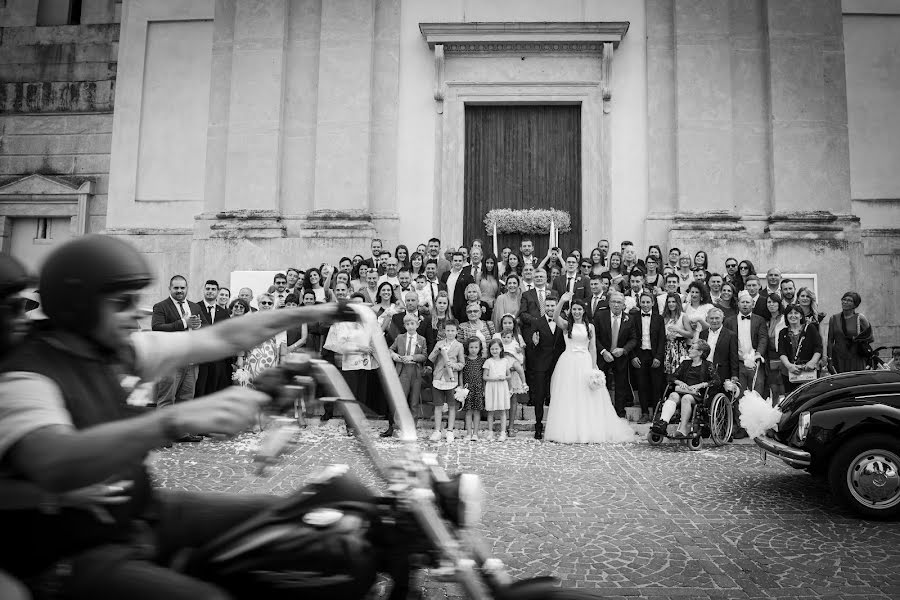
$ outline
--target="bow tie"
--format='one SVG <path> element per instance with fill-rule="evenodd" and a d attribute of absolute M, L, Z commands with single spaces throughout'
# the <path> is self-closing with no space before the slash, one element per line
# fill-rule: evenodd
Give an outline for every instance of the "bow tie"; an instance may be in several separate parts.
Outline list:
<path fill-rule="evenodd" d="M 741 315 L 741 319 L 744 320 L 751 320 L 752 316 L 747 316 Z"/>
<path fill-rule="evenodd" d="M 650 317 L 652 316 L 651 313 L 647 312 L 649 313 L 642 313 L 642 317 Z"/>

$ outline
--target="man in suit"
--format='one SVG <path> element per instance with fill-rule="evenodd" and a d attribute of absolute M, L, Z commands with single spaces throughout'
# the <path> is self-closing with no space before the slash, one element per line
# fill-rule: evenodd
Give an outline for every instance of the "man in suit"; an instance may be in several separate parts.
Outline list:
<path fill-rule="evenodd" d="M 195 387 L 195 396 L 199 397 L 211 394 L 231 385 L 230 358 L 198 365 L 197 379 Z M 204 299 L 198 304 L 202 319 L 212 325 L 229 318 L 229 312 L 216 303 L 220 286 L 216 280 L 207 280 L 204 285 Z"/>
<path fill-rule="evenodd" d="M 273 285 L 269 292 L 271 293 L 275 302 L 275 307 L 280 308 L 284 306 L 285 299 L 289 292 L 287 286 L 288 282 L 287 277 L 284 273 L 277 273 L 273 279 Z"/>
<path fill-rule="evenodd" d="M 362 295 L 367 304 L 375 304 L 377 300 L 377 292 L 379 276 L 376 269 L 368 269 L 366 276 L 366 287 L 361 288 L 358 292 Z"/>
<path fill-rule="evenodd" d="M 629 288 L 624 292 L 625 304 L 625 311 L 631 313 L 640 313 L 639 301 L 640 297 L 643 293 L 650 293 L 650 290 L 646 289 L 645 284 L 645 275 L 640 268 L 635 267 L 628 276 L 629 284 Z M 655 301 L 654 306 L 650 308 L 652 312 L 657 312 L 658 308 Z"/>
<path fill-rule="evenodd" d="M 434 260 L 436 264 L 436 276 L 438 279 L 442 278 L 443 274 L 449 271 L 451 267 L 450 262 L 441 255 L 441 242 L 438 238 L 432 237 L 427 244 L 427 255 L 426 260 Z"/>
<path fill-rule="evenodd" d="M 238 298 L 244 300 L 250 307 L 250 312 L 257 312 L 258 309 L 249 304 L 254 300 L 254 294 L 252 289 L 247 287 L 239 289 Z"/>
<path fill-rule="evenodd" d="M 744 288 L 750 296 L 751 302 L 751 312 L 759 316 L 768 322 L 769 316 L 769 312 L 766 303 L 767 294 L 764 294 L 760 289 L 760 282 L 757 276 L 751 274 L 744 283 Z"/>
<path fill-rule="evenodd" d="M 708 311 L 707 318 L 709 328 L 700 332 L 700 339 L 707 341 L 711 348 L 709 359 L 716 368 L 720 379 L 723 383 L 729 381 L 735 383 L 739 382 L 739 373 L 740 361 L 738 351 L 737 335 L 731 330 L 723 327 L 723 311 L 715 306 Z"/>
<path fill-rule="evenodd" d="M 424 267 L 426 282 L 425 282 L 431 298 L 431 306 L 434 306 L 435 300 L 437 299 L 439 291 L 446 291 L 446 285 L 440 282 L 438 271 L 438 260 L 430 258 L 426 260 Z"/>
<path fill-rule="evenodd" d="M 377 269 L 379 265 L 379 257 L 382 252 L 383 248 L 382 240 L 378 238 L 373 238 L 370 245 L 371 252 L 372 256 L 362 261 L 371 269 Z"/>
<path fill-rule="evenodd" d="M 646 291 L 640 295 L 638 302 L 638 311 L 632 314 L 637 343 L 631 354 L 631 381 L 633 385 L 636 383 L 641 412 L 639 423 L 646 423 L 650 421 L 649 407 L 652 400 L 654 405 L 662 397 L 664 377 L 663 366 L 665 354 L 666 331 L 663 319 L 654 309 L 656 304 L 655 299 L 650 292 Z"/>
<path fill-rule="evenodd" d="M 393 316 L 400 317 L 405 331 L 398 335 L 393 341 L 390 347 L 392 360 L 395 364 L 403 391 L 412 410 L 417 412 L 420 402 L 420 397 L 423 368 L 428 355 L 427 345 L 425 337 L 417 333 L 422 324 L 416 312 L 407 312 Z M 391 437 L 394 432 L 394 415 L 392 410 L 388 410 L 388 429 L 382 433 L 380 437 Z M 412 292 L 408 296 L 416 297 L 416 293 Z"/>
<path fill-rule="evenodd" d="M 550 380 L 558 359 L 565 349 L 565 343 L 562 330 L 552 319 L 558 300 L 552 291 L 545 296 L 544 305 L 544 317 L 539 316 L 531 322 L 530 333 L 525 336 L 526 348 L 525 347 L 526 382 L 529 387 L 529 395 L 535 411 L 535 439 L 543 439 L 543 427 L 544 404 L 549 400 Z"/>
<path fill-rule="evenodd" d="M 742 390 L 754 390 L 763 396 L 766 385 L 764 370 L 761 363 L 766 354 L 768 343 L 768 330 L 765 319 L 758 315 L 753 313 L 753 301 L 749 292 L 741 291 L 738 297 L 738 303 L 739 313 L 725 320 L 724 327 L 736 333 L 739 357 L 740 362 L 738 376 Z M 742 438 L 747 436 L 746 432 L 739 425 L 740 412 L 736 403 L 734 409 L 734 416 L 736 427 L 735 438 Z M 756 378 L 755 386 L 752 384 Z"/>
<path fill-rule="evenodd" d="M 624 296 L 618 291 L 609 294 L 609 311 L 600 311 L 594 322 L 596 334 L 597 356 L 598 366 L 605 372 L 608 388 L 614 387 L 614 403 L 618 416 L 625 417 L 625 404 L 631 404 L 633 399 L 629 398 L 632 394 L 628 381 L 628 357 L 638 343 L 632 320 L 624 310 Z"/>
<path fill-rule="evenodd" d="M 590 295 L 586 301 L 589 312 L 589 319 L 592 321 L 597 316 L 598 312 L 609 308 L 608 291 L 611 280 L 608 273 L 604 273 L 606 277 L 596 274 L 592 274 L 589 279 Z"/>
<path fill-rule="evenodd" d="M 415 317 L 417 324 L 416 330 L 417 334 L 423 337 L 426 343 L 427 351 L 429 355 L 436 341 L 436 335 L 431 326 L 431 315 L 424 307 L 420 307 L 418 295 L 414 290 L 409 290 L 403 296 L 405 311 L 396 313 L 391 316 L 391 323 L 386 333 L 386 340 L 389 346 L 397 337 L 406 331 L 404 321 L 407 316 Z"/>
<path fill-rule="evenodd" d="M 586 299 L 589 294 L 589 280 L 578 273 L 578 259 L 575 255 L 571 254 L 566 258 L 565 265 L 565 272 L 555 279 L 552 284 L 552 289 L 560 298 L 566 293 L 570 293 L 573 300 Z"/>
<path fill-rule="evenodd" d="M 473 246 L 471 252 L 468 265 L 464 267 L 464 270 L 470 274 L 475 282 L 475 283 L 479 283 L 484 272 L 483 256 L 483 252 L 480 246 Z"/>
<path fill-rule="evenodd" d="M 553 293 L 547 286 L 547 272 L 542 268 L 534 270 L 533 283 L 535 287 L 523 292 L 520 302 L 519 318 L 522 325 L 522 334 L 526 337 L 531 334 L 531 326 L 534 321 L 546 316 L 544 311 L 546 306 L 545 302 L 547 295 Z"/>
<path fill-rule="evenodd" d="M 464 271 L 464 264 L 465 258 L 462 252 L 454 252 L 452 255 L 451 269 L 441 277 L 441 282 L 446 286 L 450 302 L 451 311 L 455 319 L 460 322 L 466 321 L 465 310 L 465 288 L 470 284 L 475 282 L 472 276 Z"/>
<path fill-rule="evenodd" d="M 154 305 L 151 321 L 152 331 L 176 332 L 200 329 L 204 324 L 209 325 L 204 320 L 200 306 L 186 299 L 187 283 L 186 278 L 180 275 L 175 275 L 170 279 L 169 290 L 170 294 L 168 298 Z M 187 365 L 160 379 L 157 383 L 157 408 L 163 408 L 194 398 L 198 369 L 197 365 Z M 175 441 L 182 442 L 199 442 L 203 437 L 188 434 Z"/>

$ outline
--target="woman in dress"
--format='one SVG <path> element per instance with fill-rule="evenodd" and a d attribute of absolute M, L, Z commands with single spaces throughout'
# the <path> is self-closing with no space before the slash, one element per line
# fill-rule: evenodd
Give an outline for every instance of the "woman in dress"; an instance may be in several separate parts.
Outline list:
<path fill-rule="evenodd" d="M 484 268 L 480 280 L 478 284 L 481 291 L 481 299 L 488 304 L 489 308 L 493 311 L 495 301 L 500 292 L 500 286 L 499 275 L 497 269 L 497 258 L 492 254 L 488 254 L 484 260 Z"/>
<path fill-rule="evenodd" d="M 244 367 L 248 374 L 248 380 L 251 384 L 257 376 L 264 371 L 279 364 L 282 357 L 286 352 L 287 340 L 286 332 L 281 332 L 269 338 L 247 352 L 238 356 L 237 364 L 238 368 Z M 267 293 L 259 295 L 257 300 L 260 312 L 273 310 L 275 304 L 274 297 Z"/>
<path fill-rule="evenodd" d="M 690 256 L 684 255 L 678 259 L 678 268 L 676 272 L 680 280 L 680 285 L 681 289 L 685 289 L 694 279 L 692 268 L 692 261 Z"/>
<path fill-rule="evenodd" d="M 693 280 L 687 287 L 687 297 L 684 307 L 684 312 L 692 329 L 696 330 L 698 333 L 709 328 L 706 318 L 708 312 L 713 306 L 710 299 L 708 290 L 704 284 Z"/>
<path fill-rule="evenodd" d="M 688 358 L 689 343 L 693 340 L 695 333 L 687 317 L 683 312 L 681 299 L 677 293 L 667 293 L 662 315 L 666 328 L 666 337 L 664 371 L 670 379 L 677 370 L 683 360 Z"/>
<path fill-rule="evenodd" d="M 828 332 L 828 344 L 827 356 L 834 371 L 840 373 L 865 369 L 867 360 L 866 349 L 874 340 L 871 326 L 868 320 L 856 310 L 862 302 L 859 294 L 851 291 L 844 294 L 841 299 L 842 312 L 832 315 L 829 321 Z"/>
<path fill-rule="evenodd" d="M 665 283 L 663 275 L 659 271 L 659 259 L 652 255 L 648 255 L 644 261 L 646 269 L 645 278 L 645 288 L 655 295 L 660 294 L 663 288 Z"/>
<path fill-rule="evenodd" d="M 469 338 L 476 337 L 482 341 L 486 353 L 487 351 L 487 342 L 493 338 L 495 331 L 493 322 L 482 320 L 483 308 L 480 302 L 476 301 L 467 304 L 465 313 L 469 321 L 459 323 L 457 338 L 460 343 L 465 344 Z"/>
<path fill-rule="evenodd" d="M 369 268 L 367 263 L 361 262 L 353 267 L 351 271 L 351 281 L 350 279 L 351 291 L 354 293 L 368 286 L 367 285 L 366 278 Z"/>
<path fill-rule="evenodd" d="M 770 397 L 776 400 L 785 394 L 785 389 L 782 382 L 782 364 L 781 355 L 779 351 L 780 333 L 786 326 L 786 321 L 783 315 L 781 297 L 777 292 L 766 297 L 766 306 L 769 314 L 768 329 L 769 343 L 767 349 L 767 382 L 769 386 Z"/>
<path fill-rule="evenodd" d="M 611 281 L 610 290 L 624 292 L 623 284 L 624 276 L 621 270 L 622 257 L 620 252 L 614 252 L 609 255 L 608 272 Z"/>
<path fill-rule="evenodd" d="M 591 274 L 601 275 L 606 270 L 605 265 L 605 258 L 602 251 L 598 248 L 593 248 L 590 253 L 591 270 Z"/>
<path fill-rule="evenodd" d="M 706 252 L 702 250 L 698 250 L 695 254 L 693 262 L 693 268 L 696 269 L 698 268 L 703 270 L 708 271 L 709 268 L 708 263 L 708 256 Z"/>
<path fill-rule="evenodd" d="M 519 313 L 522 294 L 520 288 L 520 276 L 511 274 L 507 277 L 506 284 L 506 291 L 496 298 L 493 309 L 493 321 L 495 330 L 499 329 L 501 324 L 500 320 L 504 314 L 510 314 L 516 317 Z"/>
<path fill-rule="evenodd" d="M 737 290 L 734 284 L 726 282 L 722 285 L 719 298 L 714 305 L 723 311 L 723 319 L 727 319 L 732 316 L 734 316 L 738 313 L 737 298 Z"/>
<path fill-rule="evenodd" d="M 602 443 L 607 442 L 622 443 L 634 440 L 634 431 L 626 420 L 618 417 L 607 390 L 602 373 L 596 367 L 597 363 L 594 325 L 585 319 L 586 307 L 582 300 L 572 300 L 571 294 L 567 293 L 561 297 L 553 315 L 557 325 L 564 331 L 566 349 L 560 357 L 552 374 L 550 390 L 552 402 L 543 439 L 563 443 Z M 561 315 L 562 307 L 570 302 L 569 316 L 564 320 Z M 593 374 L 601 384 L 593 388 L 589 382 Z"/>
<path fill-rule="evenodd" d="M 802 310 L 798 305 L 789 305 L 785 310 L 784 318 L 787 326 L 780 331 L 779 340 L 780 359 L 784 368 L 782 374 L 784 391 L 789 394 L 807 381 L 814 378 L 822 355 L 823 343 L 816 324 L 808 323 Z"/>
<path fill-rule="evenodd" d="M 510 252 L 505 261 L 504 272 L 504 276 L 505 278 L 512 274 L 521 276 L 522 266 L 521 261 L 515 253 Z"/>

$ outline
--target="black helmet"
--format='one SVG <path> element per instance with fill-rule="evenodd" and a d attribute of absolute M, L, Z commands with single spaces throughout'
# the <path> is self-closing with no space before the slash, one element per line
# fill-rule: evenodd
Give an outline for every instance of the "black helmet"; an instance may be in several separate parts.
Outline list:
<path fill-rule="evenodd" d="M 93 330 L 99 317 L 98 308 L 101 296 L 121 291 L 142 289 L 154 280 L 151 269 L 143 256 L 131 245 L 117 238 L 95 234 L 85 236 L 59 246 L 46 259 L 40 275 L 39 290 L 44 311 L 53 326 L 85 334 Z"/>
<path fill-rule="evenodd" d="M 0 255 L 0 299 L 8 297 L 21 291 L 33 283 L 33 280 L 28 274 L 24 266 L 17 260 L 11 256 L 7 255 Z"/>

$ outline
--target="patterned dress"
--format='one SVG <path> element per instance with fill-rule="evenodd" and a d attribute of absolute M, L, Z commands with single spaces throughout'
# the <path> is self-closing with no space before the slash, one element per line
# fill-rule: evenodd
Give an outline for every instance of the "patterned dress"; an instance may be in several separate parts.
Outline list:
<path fill-rule="evenodd" d="M 484 410 L 485 406 L 483 372 L 484 358 L 480 357 L 473 359 L 467 356 L 465 360 L 465 364 L 462 371 L 463 384 L 468 388 L 469 392 L 462 409 L 463 411 L 476 410 Z"/>

